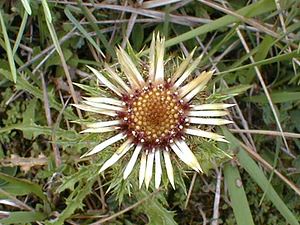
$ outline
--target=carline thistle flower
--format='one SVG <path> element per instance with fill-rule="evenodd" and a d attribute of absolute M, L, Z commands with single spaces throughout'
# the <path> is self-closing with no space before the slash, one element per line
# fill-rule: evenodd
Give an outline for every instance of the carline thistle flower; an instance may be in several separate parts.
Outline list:
<path fill-rule="evenodd" d="M 151 180 L 154 166 L 155 172 L 155 187 L 159 188 L 162 174 L 162 162 L 164 160 L 167 176 L 172 186 L 175 189 L 172 162 L 173 155 L 177 155 L 182 161 L 197 172 L 202 172 L 200 164 L 186 142 L 185 135 L 191 135 L 223 142 L 227 142 L 223 136 L 199 128 L 200 125 L 224 125 L 232 122 L 226 119 L 218 118 L 229 113 L 225 110 L 233 104 L 218 103 L 193 105 L 192 100 L 197 94 L 203 90 L 212 76 L 212 71 L 202 73 L 189 82 L 187 80 L 200 62 L 201 56 L 192 61 L 194 51 L 182 62 L 170 78 L 166 78 L 164 74 L 164 38 L 152 36 L 149 58 L 149 69 L 147 77 L 139 71 L 128 54 L 121 48 L 116 50 L 118 61 L 122 71 L 125 75 L 128 82 L 124 81 L 114 69 L 105 64 L 105 69 L 108 74 L 106 77 L 100 72 L 93 68 L 88 66 L 89 68 L 106 87 L 112 91 L 117 98 L 101 97 L 85 97 L 81 104 L 73 105 L 80 109 L 113 117 L 108 121 L 103 121 L 87 124 L 88 129 L 81 131 L 84 133 L 89 132 L 93 133 L 116 132 L 113 136 L 99 144 L 81 157 L 89 156 L 100 152 L 109 146 L 122 140 L 123 142 L 113 155 L 104 163 L 99 172 L 103 171 L 115 163 L 128 152 L 133 152 L 123 174 L 125 180 L 130 174 L 140 155 L 139 182 L 140 188 L 144 181 L 147 189 Z"/>

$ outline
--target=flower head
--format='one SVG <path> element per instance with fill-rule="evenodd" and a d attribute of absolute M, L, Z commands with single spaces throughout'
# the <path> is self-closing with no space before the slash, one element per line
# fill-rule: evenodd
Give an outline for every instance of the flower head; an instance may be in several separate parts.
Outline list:
<path fill-rule="evenodd" d="M 167 78 L 164 74 L 164 39 L 158 36 L 151 41 L 147 75 L 141 74 L 128 54 L 122 48 L 116 49 L 119 64 L 128 81 L 124 81 L 115 70 L 107 65 L 105 67 L 108 77 L 90 66 L 89 68 L 97 77 L 117 98 L 103 97 L 86 97 L 82 104 L 74 105 L 80 109 L 109 116 L 113 119 L 106 121 L 100 121 L 86 125 L 88 129 L 81 131 L 94 133 L 115 132 L 112 136 L 84 154 L 83 156 L 89 156 L 100 152 L 109 146 L 117 142 L 122 142 L 110 159 L 106 161 L 100 169 L 100 173 L 114 164 L 128 152 L 133 152 L 123 174 L 124 180 L 128 177 L 140 156 L 139 187 L 145 182 L 147 189 L 151 180 L 154 166 L 155 174 L 155 187 L 159 188 L 162 174 L 162 161 L 164 161 L 167 175 L 171 185 L 175 188 L 172 162 L 172 158 L 175 154 L 186 164 L 197 172 L 202 172 L 201 166 L 186 141 L 185 136 L 191 135 L 223 142 L 227 142 L 221 135 L 199 128 L 200 125 L 221 125 L 231 123 L 231 121 L 219 118 L 228 114 L 226 109 L 233 105 L 220 103 L 192 105 L 192 99 L 206 87 L 207 82 L 211 79 L 213 72 L 203 72 L 190 81 L 191 75 L 201 60 L 201 56 L 192 61 L 194 51 L 181 63 L 171 77 Z"/>

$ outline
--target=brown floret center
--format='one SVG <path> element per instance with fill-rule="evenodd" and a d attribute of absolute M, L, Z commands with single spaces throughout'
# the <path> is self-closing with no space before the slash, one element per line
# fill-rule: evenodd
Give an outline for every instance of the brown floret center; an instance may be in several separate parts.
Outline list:
<path fill-rule="evenodd" d="M 163 147 L 175 138 L 182 135 L 182 131 L 185 125 L 185 116 L 188 109 L 187 105 L 178 97 L 177 93 L 171 90 L 168 85 L 161 85 L 154 86 L 150 85 L 141 91 L 137 91 L 134 95 L 126 96 L 124 100 L 127 106 L 127 112 L 120 116 L 124 122 L 122 127 L 128 135 L 132 137 L 138 143 L 151 147 Z"/>

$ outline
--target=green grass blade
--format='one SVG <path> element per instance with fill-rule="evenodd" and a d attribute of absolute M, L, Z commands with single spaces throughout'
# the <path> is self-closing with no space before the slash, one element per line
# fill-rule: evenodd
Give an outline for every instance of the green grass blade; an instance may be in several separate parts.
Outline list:
<path fill-rule="evenodd" d="M 97 24 L 94 22 L 96 22 L 94 17 L 93 17 L 91 13 L 86 7 L 82 5 L 82 1 L 81 0 L 77 0 L 78 4 L 79 2 L 79 7 L 81 8 L 83 13 L 87 19 L 90 23 L 90 24 L 94 31 L 95 30 L 98 37 L 103 44 L 107 51 L 110 55 L 112 57 L 116 57 L 115 51 L 114 50 L 110 43 L 108 41 L 99 29 Z M 99 53 L 103 54 L 102 52 Z"/>
<path fill-rule="evenodd" d="M 20 43 L 23 36 L 23 35 L 27 21 L 28 17 L 28 12 L 26 11 L 25 10 L 24 14 L 20 27 L 15 43 L 12 51 L 13 56 L 14 56 L 18 48 Z"/>
<path fill-rule="evenodd" d="M 50 10 L 48 4 L 46 0 L 42 0 L 42 4 L 46 19 L 46 20 L 48 23 L 52 23 L 52 18 Z"/>
<path fill-rule="evenodd" d="M 234 23 L 238 23 L 240 21 L 239 19 L 235 17 L 230 15 L 227 15 L 220 18 L 209 23 L 192 30 L 184 33 L 166 41 L 165 46 L 165 47 L 169 47 L 196 37 L 197 36 L 202 35 L 227 26 Z M 271 11 L 276 9 L 276 6 L 273 0 L 261 0 L 236 11 L 236 13 L 242 16 L 246 16 L 248 18 L 254 17 L 267 13 L 271 12 Z M 142 54 L 147 54 L 149 53 L 149 49 L 143 51 Z"/>
<path fill-rule="evenodd" d="M 47 10 L 49 10 L 48 6 L 46 1 L 44 0 L 43 3 L 45 2 L 45 4 L 43 4 L 44 13 L 46 18 L 46 23 L 56 50 L 58 53 L 60 57 L 61 64 L 67 79 L 67 81 L 70 91 L 72 98 L 76 104 L 78 103 L 78 99 L 77 99 L 75 91 L 73 86 L 71 77 L 66 60 L 63 52 L 59 42 L 58 37 L 56 33 L 55 29 L 53 25 L 49 19 L 47 19 Z M 77 113 L 81 119 L 82 116 L 81 111 L 78 109 L 76 109 Z"/>
<path fill-rule="evenodd" d="M 48 216 L 40 212 L 34 212 L 36 211 L 30 212 L 25 212 L 19 211 L 17 212 L 10 212 L 8 218 L 1 219 L 0 222 L 0 223 L 4 225 L 7 224 L 31 224 L 36 222 L 37 221 L 41 221 L 43 220 Z"/>
<path fill-rule="evenodd" d="M 237 224 L 240 225 L 254 225 L 248 201 L 242 184 L 241 179 L 239 172 L 239 170 L 235 167 L 228 163 L 227 163 L 224 168 L 224 175 L 225 181 L 227 185 L 231 201 L 233 210 Z"/>
<path fill-rule="evenodd" d="M 167 41 L 166 42 L 166 47 L 169 47 L 182 42 L 193 38 L 199 35 L 201 35 L 215 30 L 221 28 L 225 27 L 230 24 L 234 23 L 239 22 L 239 19 L 235 17 L 230 15 L 226 15 L 208 24 L 206 24 L 197 28 L 193 30 L 180 35 Z M 273 0 L 262 0 L 236 11 L 236 13 L 249 18 L 261 15 L 262 14 L 267 13 L 275 9 L 277 9 Z"/>
<path fill-rule="evenodd" d="M 17 186 L 19 186 L 23 188 L 23 189 L 27 191 L 27 193 L 33 193 L 35 194 L 42 199 L 46 201 L 47 201 L 47 197 L 44 194 L 41 187 L 37 184 L 30 181 L 29 180 L 21 179 L 7 175 L 7 174 L 0 172 L 0 179 L 2 179 Z"/>
<path fill-rule="evenodd" d="M 227 32 L 226 36 L 214 46 L 209 51 L 203 58 L 200 63 L 200 65 L 206 65 L 208 62 L 210 57 L 214 57 L 212 56 L 219 51 L 222 47 L 223 46 L 235 35 L 236 35 L 236 29 L 238 25 L 237 25 L 232 28 L 231 29 L 231 30 Z"/>
<path fill-rule="evenodd" d="M 282 61 L 291 60 L 292 58 L 296 58 L 300 56 L 300 53 L 297 52 L 297 50 L 292 51 L 292 52 L 279 55 L 269 58 L 253 63 L 238 67 L 230 69 L 226 71 L 221 72 L 214 74 L 219 76 L 219 80 L 221 77 L 221 75 L 226 75 L 233 72 L 246 69 L 253 68 L 256 66 L 259 66 L 273 63 Z"/>
<path fill-rule="evenodd" d="M 279 157 L 280 149 L 282 143 L 280 138 L 278 136 L 276 139 L 276 149 L 273 162 L 273 165 L 272 165 L 274 169 L 272 170 L 268 180 L 269 182 L 270 184 L 272 180 L 274 175 L 275 169 L 277 166 Z M 264 192 L 259 204 L 260 205 L 261 205 L 265 197 L 266 193 L 266 192 L 268 189 L 267 187 L 265 192 L 264 190 Z"/>
<path fill-rule="evenodd" d="M 257 47 L 257 52 L 254 57 L 254 62 L 264 60 L 267 56 L 270 50 L 270 48 L 272 48 L 276 42 L 271 36 L 266 35 L 263 39 L 263 40 Z M 247 73 L 243 76 L 245 76 L 245 81 L 243 82 L 250 83 L 248 84 L 252 83 L 256 76 L 255 69 L 253 68 L 254 69 L 249 69 Z"/>
<path fill-rule="evenodd" d="M 44 7 L 44 12 L 46 19 L 46 23 L 52 39 L 54 45 L 56 50 L 60 56 L 63 56 L 63 53 L 59 43 L 58 38 L 56 34 L 55 30 L 52 23 L 47 19 L 47 9 L 48 8 Z"/>
<path fill-rule="evenodd" d="M 290 92 L 287 90 L 285 91 L 275 92 L 270 94 L 271 97 L 273 101 L 273 103 L 282 103 L 298 101 L 300 100 L 300 92 Z M 261 95 L 253 96 L 244 98 L 244 100 L 246 100 L 250 102 L 265 104 L 269 103 L 265 95 L 263 94 Z"/>
<path fill-rule="evenodd" d="M 9 64 L 11 72 L 11 73 L 14 83 L 16 83 L 17 77 L 17 73 L 14 60 L 12 51 L 9 38 L 7 33 L 5 23 L 2 14 L 2 10 L 0 10 L 0 19 L 1 27 L 4 38 L 6 50 Z"/>
<path fill-rule="evenodd" d="M 255 162 L 244 150 L 239 144 L 239 141 L 227 130 L 223 129 L 224 134 L 226 138 L 231 144 L 233 149 L 237 148 L 239 151 L 237 155 L 239 161 L 241 165 L 247 172 L 251 177 L 260 187 L 265 193 L 268 200 L 270 200 L 281 214 L 287 221 L 289 224 L 294 225 L 299 225 L 299 222 L 290 210 L 277 193 L 269 182 L 267 177 L 266 177 L 264 173 Z"/>
<path fill-rule="evenodd" d="M 52 23 L 52 17 L 46 0 L 42 0 L 42 3 L 45 16 L 46 20 L 46 23 L 52 39 L 54 45 L 56 49 L 56 50 L 61 57 L 63 57 L 63 53 L 59 43 L 58 38 Z"/>
<path fill-rule="evenodd" d="M 93 39 L 83 27 L 76 19 L 72 14 L 67 6 L 64 11 L 66 16 L 84 36 L 95 48 L 99 52 L 103 55 L 104 55 L 103 53 L 97 44 Z M 110 48 L 106 49 L 110 52 L 111 51 Z M 111 52 L 110 54 L 112 54 Z"/>
<path fill-rule="evenodd" d="M 275 40 L 270 36 L 266 35 L 263 39 L 260 45 L 258 45 L 258 50 L 254 57 L 254 61 L 259 61 L 264 60 L 267 56 L 271 48 L 276 44 L 277 40 Z"/>
<path fill-rule="evenodd" d="M 26 12 L 30 15 L 32 14 L 31 8 L 28 0 L 21 0 L 22 3 L 24 8 L 25 8 Z"/>
<path fill-rule="evenodd" d="M 281 214 L 288 222 L 289 224 L 294 225 L 299 225 L 299 222 L 280 197 L 269 182 L 262 170 L 258 167 L 254 160 L 243 150 L 240 150 L 238 154 L 238 158 L 241 164 L 246 170 L 252 178 L 261 188 L 266 193 L 266 197 L 274 204 L 277 209 Z"/>

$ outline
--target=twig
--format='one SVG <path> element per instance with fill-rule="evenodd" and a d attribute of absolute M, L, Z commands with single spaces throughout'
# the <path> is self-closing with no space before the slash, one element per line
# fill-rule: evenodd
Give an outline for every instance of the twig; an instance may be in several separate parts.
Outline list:
<path fill-rule="evenodd" d="M 33 53 L 33 49 L 21 43 L 19 43 L 19 47 L 24 50 L 32 54 Z M 14 40 L 10 39 L 11 42 L 15 44 L 17 42 Z"/>
<path fill-rule="evenodd" d="M 217 176 L 217 181 L 215 195 L 214 201 L 213 214 L 211 225 L 218 225 L 219 211 L 219 206 L 221 194 L 220 195 L 221 187 L 221 182 L 222 174 L 221 167 L 219 171 L 217 168 L 215 169 Z"/>
<path fill-rule="evenodd" d="M 109 20 L 104 20 L 96 21 L 93 23 L 98 24 L 117 24 L 128 23 L 130 19 L 113 19 Z M 136 19 L 135 23 L 158 23 L 163 21 L 164 20 L 157 18 L 159 19 L 152 18 L 154 19 L 148 18 L 150 19 L 146 19 L 142 18 L 144 19 Z M 87 25 L 91 23 L 87 21 L 82 21 L 84 22 L 79 22 L 79 24 L 83 25 Z M 73 24 L 70 22 L 65 22 L 65 24 Z"/>
<path fill-rule="evenodd" d="M 266 26 L 263 25 L 262 22 L 257 22 L 256 20 L 249 18 L 243 16 L 239 14 L 234 11 L 224 7 L 214 2 L 206 0 L 198 0 L 198 1 L 211 7 L 218 10 L 223 12 L 229 15 L 231 15 L 250 25 L 267 34 L 277 39 L 281 39 L 281 35 L 270 29 Z M 298 46 L 290 44 L 295 48 L 298 48 L 296 47 Z M 282 41 L 286 42 L 286 40 L 284 40 Z"/>
<path fill-rule="evenodd" d="M 207 223 L 206 215 L 204 211 L 201 209 L 203 208 L 199 208 L 200 213 L 202 217 L 203 221 L 202 225 L 206 225 Z"/>
<path fill-rule="evenodd" d="M 130 6 L 115 5 L 109 4 L 99 3 L 101 4 L 86 3 L 82 3 L 82 5 L 84 5 L 88 7 L 93 7 L 98 10 L 101 9 L 108 9 L 125 12 L 132 13 L 134 13 L 152 18 L 160 19 L 164 19 L 165 17 L 165 13 L 160 11 L 145 9 L 141 7 L 137 8 Z M 170 17 L 170 21 L 177 24 L 186 25 L 193 25 L 201 23 L 207 23 L 211 22 L 211 20 L 203 18 L 199 18 L 190 16 L 183 16 L 171 14 L 167 15 Z M 53 2 L 61 4 L 68 4 L 75 5 L 78 3 L 72 2 L 53 1 L 49 0 L 48 2 Z"/>
<path fill-rule="evenodd" d="M 186 209 L 191 195 L 195 182 L 197 176 L 197 172 L 194 172 L 194 174 L 190 185 L 186 201 L 184 207 Z"/>
<path fill-rule="evenodd" d="M 285 146 L 288 152 L 290 152 L 285 136 L 283 134 L 283 130 L 280 122 L 279 117 L 276 110 L 273 102 L 270 95 L 262 76 L 262 75 L 258 67 L 256 66 L 254 66 L 255 71 L 258 78 L 262 87 L 267 98 L 273 114 L 277 125 L 280 132 Z M 247 54 L 251 53 L 250 52 L 250 50 L 242 34 L 238 28 L 236 29 L 237 33 L 242 43 Z M 250 56 L 250 59 L 252 63 L 255 63 L 254 57 Z"/>
<path fill-rule="evenodd" d="M 129 22 L 128 22 L 125 36 L 121 44 L 121 46 L 124 50 L 128 41 L 134 25 L 135 23 L 136 17 L 137 19 L 138 14 L 134 13 L 132 13 L 130 17 Z"/>
<path fill-rule="evenodd" d="M 230 129 L 231 132 L 236 133 L 241 133 L 258 134 L 274 136 L 281 136 L 283 134 L 285 137 L 290 138 L 300 138 L 300 134 L 296 133 L 287 132 L 283 132 L 281 135 L 281 132 L 268 130 L 261 130 L 245 129 Z"/>
<path fill-rule="evenodd" d="M 147 2 L 143 3 L 142 7 L 145 8 L 151 8 L 160 7 L 166 5 L 168 5 L 174 3 L 182 1 L 180 0 L 151 0 L 149 1 L 145 1 Z"/>
<path fill-rule="evenodd" d="M 98 4 L 88 3 L 83 3 L 81 4 L 90 7 L 94 7 L 98 9 L 110 9 L 118 11 L 133 13 L 137 13 L 137 14 L 152 18 L 159 19 L 160 21 L 164 21 L 165 15 L 165 13 L 160 11 L 145 9 L 141 7 L 137 8 L 129 6 L 125 6 L 106 4 L 102 3 Z M 185 16 L 170 14 L 167 15 L 170 17 L 170 22 L 177 24 L 185 25 L 196 26 L 200 24 L 207 24 L 212 22 L 213 21 L 209 19 L 190 16 Z M 250 31 L 259 32 L 264 32 L 254 26 L 250 26 L 242 25 L 238 27 L 241 29 L 245 29 Z M 68 2 L 53 0 L 48 0 L 48 2 L 58 4 L 62 4 L 77 5 L 77 3 L 76 2 L 66 1 Z M 232 27 L 232 25 L 227 25 L 227 27 Z M 272 26 L 268 24 L 264 25 L 270 26 Z M 173 10 L 171 7 L 171 11 Z M 269 29 L 267 28 L 265 27 L 265 29 Z"/>
<path fill-rule="evenodd" d="M 284 34 L 285 39 L 287 42 L 288 43 L 290 42 L 289 38 L 287 34 L 288 33 L 286 28 L 284 20 L 282 11 L 279 0 L 275 0 L 276 7 L 279 13 L 280 14 L 278 14 L 281 25 L 282 26 L 282 30 Z M 297 63 L 299 66 L 300 64 L 299 60 L 298 60 L 295 58 L 294 57 L 292 62 L 293 64 L 293 68 L 296 75 L 297 73 L 296 67 L 295 63 Z M 292 52 L 292 50 L 290 46 L 288 46 L 288 52 Z"/>
<path fill-rule="evenodd" d="M 213 68 L 216 69 L 217 72 L 219 72 L 219 70 L 217 66 L 218 62 L 220 62 L 223 57 L 230 52 L 233 48 L 232 46 L 234 46 L 239 43 L 237 42 L 235 42 L 220 55 L 217 60 L 213 60 L 209 55 L 209 60 L 212 65 Z M 247 122 L 244 117 L 241 110 L 234 97 L 232 97 L 232 99 L 236 105 L 235 110 L 236 108 L 237 113 L 238 113 L 244 127 L 244 128 L 248 129 L 249 128 Z M 206 46 L 206 48 L 200 39 L 199 37 L 195 37 L 200 46 L 201 46 L 203 53 L 208 54 L 208 52 L 207 50 L 209 47 L 214 38 L 215 35 L 213 35 L 213 36 L 209 42 Z M 253 139 L 252 139 L 251 135 L 248 135 L 249 140 L 245 137 L 242 135 L 243 140 L 244 140 L 256 150 Z M 227 83 L 223 80 L 223 82 L 227 89 L 228 86 Z M 181 42 L 180 45 L 183 45 Z M 184 15 L 186 14 L 185 12 Z M 251 144 L 249 143 L 251 142 Z M 250 139 L 250 142 L 249 141 Z"/>
<path fill-rule="evenodd" d="M 22 209 L 30 211 L 34 211 L 34 209 L 24 203 L 18 199 L 14 196 L 7 192 L 1 188 L 0 189 L 0 194 L 7 196 L 9 198 Z"/>
<path fill-rule="evenodd" d="M 171 12 L 183 7 L 187 4 L 188 4 L 194 0 L 182 0 L 177 3 L 171 6 L 170 5 L 169 11 Z"/>
<path fill-rule="evenodd" d="M 105 201 L 105 196 L 102 184 L 100 177 L 97 178 L 97 179 L 99 187 L 100 195 L 100 199 L 102 206 L 102 210 L 105 210 L 107 207 L 107 205 Z"/>
<path fill-rule="evenodd" d="M 126 32 L 125 37 L 122 42 L 121 45 L 122 48 L 125 49 L 127 42 L 129 39 L 131 33 L 135 24 L 138 14 L 136 13 L 132 13 L 128 22 Z M 143 2 L 143 0 L 138 0 L 137 3 L 140 6 Z"/>
<path fill-rule="evenodd" d="M 149 199 L 157 194 L 160 190 L 161 189 L 157 189 L 156 191 L 152 193 L 148 196 L 142 199 L 136 203 L 116 213 L 106 218 L 100 220 L 94 223 L 90 224 L 91 225 L 101 225 L 105 222 L 109 221 L 127 212 L 128 211 L 133 210 L 131 209 L 135 208 L 145 202 Z"/>
<path fill-rule="evenodd" d="M 293 182 L 288 179 L 283 175 L 276 169 L 274 168 L 257 153 L 243 143 L 241 142 L 238 143 L 241 145 L 242 149 L 243 148 L 247 151 L 252 158 L 260 162 L 262 166 L 270 171 L 274 171 L 275 174 L 283 181 L 288 185 L 300 196 L 300 191 L 299 187 L 296 186 Z"/>
<path fill-rule="evenodd" d="M 31 60 L 26 62 L 24 65 L 20 66 L 17 70 L 19 72 L 23 71 L 23 70 L 38 60 L 44 55 L 45 55 L 49 52 L 54 48 L 54 44 L 51 45 L 45 49 L 40 53 L 32 58 Z M 76 35 L 75 34 L 73 31 L 76 29 L 74 28 L 62 38 L 59 41 L 60 44 L 64 43 L 66 41 L 72 37 Z"/>
<path fill-rule="evenodd" d="M 40 71 L 40 76 L 42 83 L 43 95 L 44 101 L 44 106 L 47 122 L 48 126 L 51 127 L 52 127 L 52 121 L 50 109 L 49 103 L 47 90 L 44 78 L 44 74 L 41 72 Z M 51 143 L 55 159 L 56 168 L 57 166 L 58 168 L 61 164 L 61 158 L 60 153 L 58 147 L 55 142 L 55 138 L 52 134 L 52 141 Z M 52 132 L 53 134 L 55 133 L 53 132 Z"/>
<path fill-rule="evenodd" d="M 56 51 L 54 47 L 41 61 L 32 71 L 33 74 L 37 72 L 36 71 L 40 69 L 40 68 L 52 55 L 52 54 Z"/>

